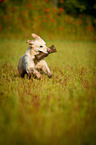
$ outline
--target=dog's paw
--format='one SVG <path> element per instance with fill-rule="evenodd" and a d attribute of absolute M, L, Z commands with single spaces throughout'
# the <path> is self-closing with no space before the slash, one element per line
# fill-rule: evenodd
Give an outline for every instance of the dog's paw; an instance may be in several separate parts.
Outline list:
<path fill-rule="evenodd" d="M 29 73 L 27 75 L 29 80 L 31 78 L 31 74 Z"/>
<path fill-rule="evenodd" d="M 48 74 L 48 77 L 51 78 L 52 77 L 52 73 Z"/>
<path fill-rule="evenodd" d="M 41 73 L 40 75 L 39 73 L 37 76 L 38 79 L 41 79 L 42 77 Z"/>

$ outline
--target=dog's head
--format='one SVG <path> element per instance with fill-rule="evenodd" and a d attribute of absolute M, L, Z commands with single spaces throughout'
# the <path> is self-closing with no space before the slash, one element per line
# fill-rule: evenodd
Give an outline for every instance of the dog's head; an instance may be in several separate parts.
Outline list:
<path fill-rule="evenodd" d="M 45 40 L 43 40 L 37 35 L 33 33 L 32 34 L 32 38 L 33 36 L 34 40 L 27 40 L 27 44 L 28 42 L 31 49 L 32 48 L 35 50 L 33 51 L 40 52 L 48 53 L 49 49 L 46 45 L 47 44 L 43 41 Z"/>

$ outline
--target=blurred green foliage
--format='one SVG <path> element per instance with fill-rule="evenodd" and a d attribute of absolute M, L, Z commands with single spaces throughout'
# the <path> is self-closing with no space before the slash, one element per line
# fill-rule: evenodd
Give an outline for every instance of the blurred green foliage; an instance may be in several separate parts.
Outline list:
<path fill-rule="evenodd" d="M 5 38 L 5 37 L 18 38 L 28 38 L 32 32 L 36 33 L 41 36 L 43 36 L 49 39 L 76 39 L 96 39 L 95 34 L 95 27 L 96 21 L 95 17 L 94 19 L 89 15 L 83 15 L 83 8 L 85 11 L 85 6 L 83 2 L 82 5 L 79 5 L 79 1 L 72 1 L 68 0 L 64 1 L 59 1 L 59 7 L 54 6 L 51 0 L 41 0 L 43 1 L 37 0 L 13 0 L 15 1 L 9 0 L 0 0 L 0 37 Z M 73 13 L 76 11 L 77 7 L 77 5 L 79 10 L 76 18 L 74 15 L 68 15 L 67 12 L 69 12 Z M 95 5 L 94 8 L 95 10 Z"/>
<path fill-rule="evenodd" d="M 76 16 L 76 15 L 79 16 L 77 15 L 81 13 L 82 14 L 89 15 L 96 18 L 96 0 L 72 0 L 74 1 L 70 0 L 58 0 L 58 5 L 59 7 L 63 7 L 66 12 L 67 13 L 72 15 L 72 14 Z"/>

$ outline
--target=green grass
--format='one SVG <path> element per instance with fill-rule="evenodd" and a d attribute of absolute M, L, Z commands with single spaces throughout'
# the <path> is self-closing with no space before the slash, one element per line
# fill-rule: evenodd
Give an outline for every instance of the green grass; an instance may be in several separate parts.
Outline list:
<path fill-rule="evenodd" d="M 45 74 L 41 80 L 33 79 L 35 78 L 28 79 L 26 75 L 24 79 L 19 77 L 18 73 L 17 68 L 18 61 L 20 57 L 26 50 L 28 46 L 25 41 L 17 40 L 0 40 L 0 145 L 96 145 L 96 82 L 96 42 L 80 41 L 58 41 L 60 40 L 52 41 L 46 41 L 48 46 L 55 44 L 58 53 L 50 54 L 46 59 L 46 60 L 50 69 L 53 74 L 53 76 L 50 80 Z"/>

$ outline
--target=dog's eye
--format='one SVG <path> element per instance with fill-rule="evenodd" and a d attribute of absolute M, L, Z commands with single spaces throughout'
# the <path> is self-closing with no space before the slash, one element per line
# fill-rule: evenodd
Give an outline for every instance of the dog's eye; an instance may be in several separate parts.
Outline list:
<path fill-rule="evenodd" d="M 44 46 L 39 46 L 42 47 Z"/>

